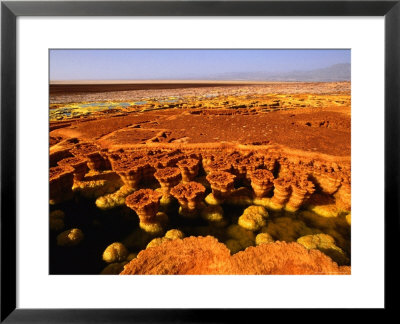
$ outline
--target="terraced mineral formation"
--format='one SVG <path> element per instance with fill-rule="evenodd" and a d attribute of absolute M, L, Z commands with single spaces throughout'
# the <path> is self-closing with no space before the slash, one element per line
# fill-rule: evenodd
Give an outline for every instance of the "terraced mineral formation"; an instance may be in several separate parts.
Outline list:
<path fill-rule="evenodd" d="M 274 186 L 274 177 L 272 173 L 268 170 L 264 169 L 259 169 L 254 171 L 250 174 L 251 186 L 253 189 L 254 193 L 257 198 L 260 198 L 265 197 L 270 193 Z"/>
<path fill-rule="evenodd" d="M 286 205 L 286 209 L 293 212 L 298 210 L 310 197 L 315 191 L 315 187 L 313 183 L 306 178 L 295 178 L 291 185 L 291 195 Z"/>
<path fill-rule="evenodd" d="M 324 170 L 319 169 L 321 170 L 317 170 L 312 173 L 314 179 L 316 183 L 321 189 L 323 192 L 330 195 L 335 193 L 337 191 L 341 184 L 342 180 L 341 174 L 336 172 L 328 172 L 331 171 L 326 169 Z"/>
<path fill-rule="evenodd" d="M 214 172 L 220 172 L 218 171 L 227 172 L 231 172 L 232 170 L 232 164 L 222 158 L 219 158 L 219 159 L 212 161 L 208 162 L 207 164 L 203 164 L 203 167 L 207 174 Z"/>
<path fill-rule="evenodd" d="M 247 179 L 251 179 L 252 174 L 257 170 L 263 167 L 264 165 L 264 157 L 260 155 L 256 154 L 252 154 L 247 158 L 245 159 L 246 163 L 246 177 Z"/>
<path fill-rule="evenodd" d="M 173 150 L 169 152 L 167 152 L 160 157 L 157 162 L 156 167 L 161 168 L 171 167 L 176 166 L 177 162 L 184 158 L 184 156 L 182 155 L 180 150 Z"/>
<path fill-rule="evenodd" d="M 174 187 L 179 184 L 182 178 L 180 169 L 175 167 L 165 167 L 167 168 L 157 170 L 154 174 L 154 177 L 157 179 L 161 186 L 161 190 L 163 197 L 168 198 L 170 195 L 170 190 Z"/>
<path fill-rule="evenodd" d="M 74 169 L 71 167 L 63 167 L 57 166 L 59 167 L 54 167 L 50 168 L 49 176 L 50 190 L 50 204 L 55 204 L 72 198 L 73 193 L 72 190 L 74 174 Z"/>
<path fill-rule="evenodd" d="M 82 157 L 87 158 L 88 162 L 87 163 L 88 168 L 94 170 L 105 170 L 110 168 L 109 162 L 104 152 L 102 152 L 100 148 L 96 145 L 91 143 L 77 143 L 71 150 L 72 154 L 78 157 Z"/>
<path fill-rule="evenodd" d="M 158 233 L 162 231 L 162 225 L 165 220 L 165 215 L 160 215 L 158 212 L 160 202 L 161 194 L 156 191 L 149 189 L 141 189 L 126 197 L 125 202 L 128 207 L 134 210 L 137 214 L 139 218 L 140 222 L 140 227 L 147 232 L 154 233 Z"/>
<path fill-rule="evenodd" d="M 138 163 L 138 161 L 124 160 L 112 160 L 111 164 L 114 171 L 119 175 L 126 186 L 132 189 L 136 189 L 140 182 L 143 177 L 143 173 L 144 169 L 148 166 L 146 163 Z"/>
<path fill-rule="evenodd" d="M 189 182 L 193 180 L 198 175 L 199 171 L 199 160 L 191 158 L 186 158 L 188 159 L 183 159 L 177 162 L 177 166 L 178 166 L 181 172 L 183 182 Z"/>
<path fill-rule="evenodd" d="M 68 157 L 70 158 L 63 159 L 58 162 L 58 165 L 62 167 L 71 166 L 74 170 L 74 179 L 79 181 L 83 179 L 88 170 L 89 170 L 87 164 L 87 160 L 79 157 Z"/>
<path fill-rule="evenodd" d="M 289 179 L 283 178 L 279 178 L 274 180 L 274 193 L 271 202 L 275 205 L 277 209 L 282 208 L 289 198 L 291 193 L 292 188 L 291 187 L 291 182 Z"/>
<path fill-rule="evenodd" d="M 206 179 L 210 183 L 212 191 L 212 195 L 215 200 L 221 201 L 225 200 L 230 195 L 234 188 L 234 183 L 236 176 L 228 172 L 224 171 L 214 171 L 207 175 Z"/>
<path fill-rule="evenodd" d="M 69 148 L 61 148 L 63 147 L 51 150 L 50 151 L 49 159 L 50 167 L 54 167 L 57 166 L 58 162 L 64 159 L 71 157 L 73 157 L 73 154 L 71 153 Z"/>
<path fill-rule="evenodd" d="M 179 213 L 183 216 L 188 217 L 192 217 L 196 216 L 201 208 L 203 199 L 204 199 L 204 195 L 206 190 L 204 186 L 197 182 L 190 182 L 186 183 L 181 183 L 171 189 L 171 193 L 178 201 L 180 205 Z"/>

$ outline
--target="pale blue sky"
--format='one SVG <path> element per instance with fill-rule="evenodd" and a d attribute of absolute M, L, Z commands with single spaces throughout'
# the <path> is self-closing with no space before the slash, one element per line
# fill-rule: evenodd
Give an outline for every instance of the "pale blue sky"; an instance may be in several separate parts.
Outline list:
<path fill-rule="evenodd" d="M 247 72 L 262 72 L 275 73 L 288 72 L 296 70 L 310 70 L 328 67 L 335 64 L 344 63 L 350 63 L 350 50 L 258 50 L 253 50 L 50 50 L 50 80 L 109 80 L 194 79 L 212 79 L 217 75 L 226 73 Z"/>

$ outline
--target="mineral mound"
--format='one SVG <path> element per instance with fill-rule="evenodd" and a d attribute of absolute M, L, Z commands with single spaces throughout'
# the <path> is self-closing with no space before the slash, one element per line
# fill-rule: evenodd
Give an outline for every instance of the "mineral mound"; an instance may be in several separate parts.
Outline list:
<path fill-rule="evenodd" d="M 340 267 L 327 256 L 317 250 L 308 250 L 299 244 L 280 242 L 264 244 L 249 248 L 232 256 L 224 244 L 218 242 L 214 237 L 194 237 L 165 241 L 161 245 L 147 249 L 139 253 L 136 259 L 125 265 L 122 275 L 143 274 L 151 274 L 155 275 L 166 274 L 220 274 L 229 275 L 234 274 L 238 275 L 249 274 L 255 275 L 288 274 L 294 275 L 299 274 L 350 274 L 350 268 L 345 266 Z"/>

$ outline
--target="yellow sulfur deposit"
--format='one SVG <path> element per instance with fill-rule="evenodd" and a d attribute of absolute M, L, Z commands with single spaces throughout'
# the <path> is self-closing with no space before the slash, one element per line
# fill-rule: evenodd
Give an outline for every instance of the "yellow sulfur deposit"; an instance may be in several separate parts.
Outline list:
<path fill-rule="evenodd" d="M 268 222 L 267 226 L 263 227 L 261 232 L 270 234 L 275 240 L 290 242 L 294 241 L 301 236 L 312 234 L 314 234 L 314 229 L 307 227 L 303 221 L 294 219 L 290 217 L 280 217 Z"/>
<path fill-rule="evenodd" d="M 271 243 L 275 241 L 274 240 L 269 233 L 261 233 L 257 235 L 255 241 L 257 246 L 263 244 L 267 243 Z"/>
<path fill-rule="evenodd" d="M 214 225 L 218 227 L 222 227 L 226 226 L 227 223 L 225 219 L 224 220 L 224 215 L 222 207 L 218 205 L 211 205 L 204 208 L 201 213 L 202 218 L 208 221 L 210 225 Z"/>
<path fill-rule="evenodd" d="M 65 225 L 64 222 L 64 217 L 65 215 L 63 211 L 59 210 L 56 210 L 50 213 L 50 219 L 49 223 L 50 227 L 50 230 L 55 231 L 59 231 L 63 229 Z"/>
<path fill-rule="evenodd" d="M 169 207 L 174 200 L 175 199 L 171 196 L 169 195 L 165 195 L 160 198 L 160 209 L 167 210 L 168 210 Z M 159 188 L 155 190 L 157 191 Z"/>
<path fill-rule="evenodd" d="M 239 241 L 234 239 L 229 239 L 224 243 L 230 251 L 232 255 L 242 250 L 242 247 Z"/>
<path fill-rule="evenodd" d="M 171 240 L 179 239 L 183 239 L 184 237 L 184 233 L 181 231 L 176 229 L 172 229 L 172 230 L 167 231 L 164 237 L 155 238 L 147 244 L 146 248 L 149 248 L 161 245 L 163 242 Z"/>
<path fill-rule="evenodd" d="M 119 242 L 115 242 L 108 246 L 103 253 L 103 260 L 108 263 L 120 262 L 125 260 L 128 256 L 129 252 L 123 244 Z"/>
<path fill-rule="evenodd" d="M 154 235 L 156 235 L 163 232 L 163 228 L 162 224 L 158 223 L 146 223 L 140 222 L 139 224 L 140 228 L 144 230 L 144 231 Z"/>
<path fill-rule="evenodd" d="M 309 224 L 311 224 L 311 226 L 316 227 L 321 229 L 325 232 L 326 230 L 330 230 L 340 226 L 338 225 L 345 225 L 347 228 L 347 224 L 346 220 L 340 217 L 326 217 L 320 216 L 312 212 L 308 211 L 303 211 L 299 214 L 302 219 L 303 219 Z"/>
<path fill-rule="evenodd" d="M 170 240 L 176 239 L 180 239 L 184 238 L 184 233 L 181 231 L 177 229 L 172 229 L 168 231 L 167 231 L 165 235 L 165 238 L 172 239 Z"/>
<path fill-rule="evenodd" d="M 274 203 L 271 199 L 272 198 L 265 197 L 263 198 L 254 198 L 252 203 L 256 205 L 262 206 L 270 210 L 278 211 L 283 209 L 283 205 Z"/>
<path fill-rule="evenodd" d="M 208 205 L 221 205 L 223 202 L 223 200 L 218 199 L 212 194 L 214 193 L 210 193 L 210 194 L 206 196 L 205 201 Z"/>
<path fill-rule="evenodd" d="M 240 246 L 240 250 L 242 250 L 250 246 L 254 245 L 255 240 L 255 236 L 253 232 L 245 229 L 238 225 L 234 224 L 228 227 L 226 233 L 229 238 L 225 243 L 228 247 L 231 251 L 232 253 L 236 253 L 234 247 L 239 246 Z M 231 241 L 232 240 L 236 240 L 237 244 Z M 229 248 L 230 245 L 231 248 Z"/>
<path fill-rule="evenodd" d="M 225 201 L 225 203 L 233 205 L 242 206 L 248 206 L 252 204 L 253 204 L 253 199 L 251 196 L 251 192 L 248 188 L 244 187 L 239 187 L 241 188 L 235 189 L 233 190 L 231 194 Z"/>
<path fill-rule="evenodd" d="M 72 191 L 80 193 L 84 197 L 90 199 L 97 198 L 116 191 L 120 187 L 120 183 L 114 181 L 110 181 L 102 179 L 101 180 L 79 181 L 74 181 L 74 186 L 73 184 Z"/>
<path fill-rule="evenodd" d="M 262 227 L 266 225 L 265 217 L 266 218 L 268 217 L 268 213 L 266 209 L 262 206 L 254 206 L 254 205 L 245 209 L 242 215 L 239 217 L 238 222 L 239 225 L 247 230 L 256 231 L 260 230 Z"/>
<path fill-rule="evenodd" d="M 57 244 L 60 246 L 74 246 L 78 244 L 83 240 L 84 236 L 83 232 L 81 230 L 77 228 L 72 228 L 74 229 L 67 230 L 61 233 L 57 236 Z"/>
<path fill-rule="evenodd" d="M 351 213 L 350 213 L 346 215 L 346 220 L 349 225 L 351 225 Z"/>
<path fill-rule="evenodd" d="M 144 230 L 153 235 L 162 234 L 165 230 L 165 226 L 168 222 L 168 217 L 166 213 L 162 212 L 157 212 L 155 218 L 157 222 L 152 224 L 150 223 L 146 223 L 140 222 L 139 224 L 140 228 L 144 229 Z"/>
<path fill-rule="evenodd" d="M 317 234 L 313 235 L 309 235 L 301 237 L 296 241 L 301 244 L 308 249 L 317 249 L 330 257 L 336 262 L 340 265 L 348 263 L 348 259 L 343 251 L 340 247 L 336 246 L 334 238 L 332 236 L 325 234 Z"/>
<path fill-rule="evenodd" d="M 155 247 L 160 245 L 165 241 L 166 241 L 170 240 L 164 237 L 158 237 L 160 238 L 156 238 L 152 240 L 147 244 L 146 248 L 147 248 Z"/>
<path fill-rule="evenodd" d="M 125 204 L 125 198 L 135 190 L 133 189 L 128 186 L 124 185 L 115 192 L 100 197 L 96 199 L 96 206 L 101 209 L 104 210 L 108 210 Z"/>
<path fill-rule="evenodd" d="M 324 205 L 308 205 L 307 209 L 313 212 L 319 216 L 328 218 L 332 218 L 336 217 L 340 214 L 340 210 L 337 208 L 335 204 L 328 204 Z"/>

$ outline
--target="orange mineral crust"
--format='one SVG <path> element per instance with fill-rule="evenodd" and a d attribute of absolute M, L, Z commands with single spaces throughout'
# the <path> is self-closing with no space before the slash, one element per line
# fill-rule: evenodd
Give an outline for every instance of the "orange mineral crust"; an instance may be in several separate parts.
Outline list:
<path fill-rule="evenodd" d="M 315 191 L 315 187 L 313 183 L 307 179 L 305 178 L 295 178 L 292 182 L 291 186 L 292 192 L 288 202 L 287 201 L 287 206 L 293 211 L 298 210 L 310 197 L 314 192 Z"/>
<path fill-rule="evenodd" d="M 78 157 L 85 157 L 89 160 L 87 164 L 90 169 L 95 170 L 102 170 L 109 169 L 109 161 L 104 151 L 96 145 L 92 143 L 77 143 L 71 150 L 72 154 Z"/>
<path fill-rule="evenodd" d="M 169 193 L 172 187 L 176 186 L 181 180 L 181 172 L 179 168 L 172 167 L 168 167 L 166 168 L 157 170 L 154 174 L 154 177 L 157 179 L 161 186 L 161 189 L 163 193 L 163 195 L 169 195 Z"/>
<path fill-rule="evenodd" d="M 188 182 L 186 183 L 181 183 L 171 189 L 171 193 L 178 201 L 182 208 L 189 211 L 193 211 L 197 209 L 202 201 L 206 190 L 202 184 L 195 182 Z"/>
<path fill-rule="evenodd" d="M 50 168 L 49 174 L 50 194 L 50 201 L 54 203 L 63 201 L 71 198 L 72 193 L 73 179 L 73 173 L 74 169 L 68 166 L 64 167 L 57 166 Z"/>
<path fill-rule="evenodd" d="M 274 176 L 273 175 L 270 171 L 263 169 L 258 169 L 251 173 L 250 177 L 251 181 L 251 185 L 253 189 L 255 196 L 259 198 L 266 196 L 271 190 L 273 187 Z"/>
<path fill-rule="evenodd" d="M 64 167 L 69 165 L 69 166 L 73 167 L 74 171 L 74 178 L 77 180 L 82 180 L 84 177 L 87 171 L 88 171 L 87 160 L 79 157 L 71 157 L 59 161 L 58 164 L 59 166 Z"/>
<path fill-rule="evenodd" d="M 139 217 L 141 222 L 148 223 L 152 223 L 158 210 L 159 206 L 159 201 L 161 197 L 161 194 L 153 190 L 149 189 L 141 189 L 136 191 L 132 194 L 126 197 L 125 202 L 128 207 L 132 209 L 137 213 Z"/>
<path fill-rule="evenodd" d="M 179 161 L 178 161 L 177 165 L 179 168 L 181 172 L 182 176 L 182 181 L 185 182 L 189 182 L 194 179 L 197 175 L 199 171 L 199 160 L 191 158 L 186 158 L 188 159 L 183 159 Z"/>
<path fill-rule="evenodd" d="M 291 191 L 291 182 L 289 179 L 283 178 L 279 178 L 274 180 L 274 194 L 271 201 L 276 204 L 278 205 L 282 205 L 289 199 Z"/>
<path fill-rule="evenodd" d="M 125 159 L 121 159 L 119 160 L 111 160 L 111 164 L 112 168 L 121 178 L 125 185 L 131 188 L 135 189 L 144 176 L 144 171 L 149 167 L 148 163 L 138 160 L 140 161 Z"/>
<path fill-rule="evenodd" d="M 165 274 L 232 274 L 241 275 L 248 274 L 252 275 L 293 274 L 297 275 L 304 274 L 350 274 L 350 267 L 346 266 L 340 267 L 327 256 L 317 250 L 308 250 L 298 243 L 291 243 L 279 242 L 263 244 L 256 247 L 250 247 L 243 251 L 231 256 L 229 251 L 224 244 L 220 243 L 212 236 L 205 237 L 194 237 L 165 241 L 161 245 L 144 250 L 139 253 L 138 257 L 126 265 L 121 273 L 122 275 Z"/>
<path fill-rule="evenodd" d="M 236 177 L 236 176 L 228 172 L 222 171 L 216 171 L 211 173 L 206 177 L 206 178 L 208 182 L 209 182 L 211 186 L 212 192 L 215 198 L 220 199 L 222 199 L 227 198 L 234 188 L 234 181 Z"/>
<path fill-rule="evenodd" d="M 61 149 L 50 150 L 49 158 L 50 162 L 50 167 L 58 166 L 57 165 L 57 163 L 63 159 L 70 157 L 74 157 L 73 156 L 69 149 L 65 148 L 61 148 Z"/>
<path fill-rule="evenodd" d="M 151 93 L 155 94 L 153 90 L 133 90 L 129 101 L 136 97 L 141 103 L 132 105 L 120 110 L 99 111 L 91 114 L 69 119 L 67 124 L 64 120 L 52 120 L 50 124 L 50 137 L 57 142 L 73 137 L 83 141 L 93 141 L 105 148 L 116 150 L 120 148 L 131 148 L 145 145 L 157 147 L 179 148 L 183 146 L 200 147 L 228 143 L 235 145 L 253 145 L 259 148 L 272 147 L 280 147 L 308 152 L 317 152 L 339 157 L 350 156 L 351 150 L 350 83 L 275 83 L 267 85 L 259 85 L 228 87 L 205 87 L 195 91 L 191 88 L 192 95 L 179 96 L 164 105 L 157 96 L 175 96 L 171 89 L 156 90 L 157 95 L 146 98 L 142 96 Z M 89 92 L 86 97 L 87 101 L 96 99 L 103 102 L 111 100 L 109 96 L 118 94 Z M 118 101 L 127 94 L 119 93 Z M 181 87 L 178 92 L 188 90 Z M 81 96 L 76 96 L 76 103 Z M 212 93 L 211 98 L 205 95 Z"/>

